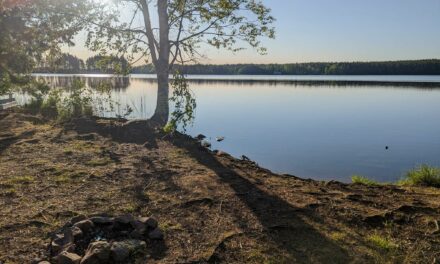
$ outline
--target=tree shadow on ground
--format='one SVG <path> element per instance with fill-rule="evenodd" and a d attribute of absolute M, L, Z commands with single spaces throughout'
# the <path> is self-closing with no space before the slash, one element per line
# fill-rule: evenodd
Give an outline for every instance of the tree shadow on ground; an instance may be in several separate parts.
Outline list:
<path fill-rule="evenodd" d="M 351 259 L 348 252 L 327 238 L 300 217 L 302 209 L 295 207 L 278 197 L 260 189 L 247 179 L 243 177 L 231 168 L 226 167 L 221 163 L 217 159 L 213 154 L 206 151 L 201 151 L 200 147 L 191 139 L 183 136 L 176 139 L 172 139 L 171 143 L 177 147 L 186 150 L 197 162 L 215 172 L 222 181 L 230 186 L 239 198 L 253 213 L 256 216 L 263 227 L 265 235 L 276 244 L 277 248 L 287 253 L 289 258 L 301 263 L 347 263 Z M 213 263 L 215 259 L 210 258 Z"/>
<path fill-rule="evenodd" d="M 104 137 L 109 137 L 114 141 L 120 143 L 125 143 L 144 144 L 144 146 L 150 149 L 156 149 L 158 148 L 155 135 L 154 137 L 154 123 L 152 123 L 147 120 L 136 120 L 128 122 L 121 120 L 117 122 L 113 119 L 93 118 L 77 118 L 79 119 L 74 119 L 69 123 L 65 125 L 65 129 L 70 130 L 75 130 L 78 134 L 92 133 L 96 133 Z"/>
<path fill-rule="evenodd" d="M 18 135 L 10 135 L 6 137 L 0 138 L 0 154 L 2 153 L 8 148 L 12 145 L 25 138 L 27 138 L 33 136 L 36 132 L 35 130 L 31 130 L 29 131 L 25 131 Z"/>

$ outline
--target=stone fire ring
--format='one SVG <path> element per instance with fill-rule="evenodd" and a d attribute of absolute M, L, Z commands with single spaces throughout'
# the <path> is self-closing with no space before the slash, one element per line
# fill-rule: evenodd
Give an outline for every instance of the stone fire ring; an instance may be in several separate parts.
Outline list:
<path fill-rule="evenodd" d="M 158 227 L 158 223 L 154 218 L 148 217 L 135 217 L 131 215 L 126 215 L 117 217 L 101 216 L 96 216 L 88 218 L 84 216 L 77 216 L 73 218 L 66 224 L 64 228 L 54 236 L 49 247 L 51 262 L 44 261 L 39 264 L 51 263 L 68 264 L 96 264 L 107 263 L 111 264 L 124 263 L 134 263 L 140 260 L 145 260 L 147 253 L 147 247 L 156 241 L 163 240 L 163 233 Z"/>

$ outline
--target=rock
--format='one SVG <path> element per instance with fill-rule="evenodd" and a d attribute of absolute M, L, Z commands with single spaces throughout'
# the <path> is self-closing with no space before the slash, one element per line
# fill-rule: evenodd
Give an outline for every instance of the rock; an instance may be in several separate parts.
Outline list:
<path fill-rule="evenodd" d="M 130 238 L 137 239 L 144 239 L 145 230 L 140 230 L 136 229 L 132 231 L 129 235 Z"/>
<path fill-rule="evenodd" d="M 77 246 L 73 243 L 71 243 L 64 246 L 64 251 L 71 253 L 75 253 L 76 247 Z"/>
<path fill-rule="evenodd" d="M 200 140 L 200 141 L 205 139 L 207 137 L 205 136 L 206 135 L 200 134 L 196 136 L 195 139 Z"/>
<path fill-rule="evenodd" d="M 77 227 L 81 229 L 83 233 L 87 233 L 91 231 L 94 227 L 94 223 L 92 221 L 88 220 L 84 220 L 79 222 L 78 222 L 74 224 L 74 227 Z"/>
<path fill-rule="evenodd" d="M 223 151 L 219 151 L 215 154 L 218 156 L 222 157 L 231 156 L 229 154 Z"/>
<path fill-rule="evenodd" d="M 130 222 L 131 226 L 135 229 L 130 233 L 130 237 L 132 238 L 139 239 L 143 239 L 145 234 L 147 230 L 147 226 L 145 224 L 138 220 L 137 220 Z"/>
<path fill-rule="evenodd" d="M 165 237 L 164 236 L 162 232 L 159 228 L 157 228 L 155 229 L 150 232 L 149 231 L 148 237 L 153 240 L 161 240 Z"/>
<path fill-rule="evenodd" d="M 127 260 L 132 254 L 146 255 L 146 244 L 144 241 L 138 240 L 126 240 L 118 242 L 114 242 L 111 247 L 111 259 L 118 262 L 123 262 Z"/>
<path fill-rule="evenodd" d="M 56 255 L 61 251 L 63 247 L 62 242 L 62 240 L 53 240 L 50 245 L 50 251 L 52 255 Z"/>
<path fill-rule="evenodd" d="M 123 215 L 125 216 L 120 216 L 115 218 L 114 221 L 116 223 L 126 225 L 131 224 L 129 223 L 135 220 L 133 216 L 129 215 Z"/>
<path fill-rule="evenodd" d="M 133 221 L 135 221 L 134 217 L 130 215 L 127 215 L 123 216 L 117 217 L 114 219 L 113 230 L 116 231 L 123 231 L 123 232 L 127 231 L 127 229 L 131 227 L 131 224 L 129 224 Z"/>
<path fill-rule="evenodd" d="M 246 157 L 248 156 L 242 155 L 241 158 L 243 161 L 251 161 L 250 158 Z"/>
<path fill-rule="evenodd" d="M 127 260 L 130 256 L 130 252 L 128 248 L 124 246 L 123 242 L 116 242 L 112 244 L 111 251 L 111 258 L 115 261 L 122 262 Z"/>
<path fill-rule="evenodd" d="M 83 215 L 79 215 L 74 217 L 70 220 L 70 224 L 73 225 L 79 222 L 87 219 L 87 217 Z"/>
<path fill-rule="evenodd" d="M 81 258 L 80 256 L 76 254 L 64 251 L 58 255 L 57 259 L 57 263 L 60 264 L 80 264 L 81 260 Z"/>
<path fill-rule="evenodd" d="M 225 137 L 216 137 L 216 141 L 219 142 L 220 142 L 224 141 Z"/>
<path fill-rule="evenodd" d="M 71 243 L 75 243 L 73 234 L 72 229 L 68 228 L 70 229 L 66 229 L 64 232 L 63 245 L 69 244 Z"/>
<path fill-rule="evenodd" d="M 46 261 L 42 261 L 38 262 L 38 264 L 52 264 L 50 262 Z"/>
<path fill-rule="evenodd" d="M 52 241 L 50 245 L 50 251 L 52 255 L 56 255 L 60 253 L 64 249 L 65 245 L 69 244 L 73 242 L 73 237 L 70 229 L 68 229 L 64 231 L 64 234 L 58 234 Z"/>
<path fill-rule="evenodd" d="M 104 241 L 97 241 L 99 242 L 94 242 L 90 244 L 81 262 L 81 264 L 93 264 L 108 263 L 110 259 L 111 247 L 111 246 L 108 242 Z"/>
<path fill-rule="evenodd" d="M 98 216 L 97 217 L 93 217 L 89 219 L 95 224 L 98 225 L 109 225 L 113 224 L 114 220 L 114 219 L 110 217 Z"/>
<path fill-rule="evenodd" d="M 139 219 L 142 223 L 148 227 L 148 228 L 155 229 L 158 227 L 158 221 L 156 219 L 149 217 L 143 217 Z"/>
<path fill-rule="evenodd" d="M 74 241 L 78 241 L 79 240 L 83 237 L 83 233 L 81 229 L 79 227 L 75 226 L 71 228 L 73 239 Z"/>
<path fill-rule="evenodd" d="M 211 147 L 211 143 L 208 141 L 204 140 L 201 142 L 201 146 L 206 148 L 210 148 Z"/>
<path fill-rule="evenodd" d="M 133 220 L 135 221 L 131 221 L 130 223 L 133 228 L 139 230 L 144 230 L 146 229 L 146 225 L 142 222 L 139 220 Z"/>

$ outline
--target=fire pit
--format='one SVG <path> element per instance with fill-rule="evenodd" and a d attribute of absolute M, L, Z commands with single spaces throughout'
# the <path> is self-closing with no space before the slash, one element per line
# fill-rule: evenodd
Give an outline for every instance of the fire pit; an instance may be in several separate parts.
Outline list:
<path fill-rule="evenodd" d="M 158 227 L 158 222 L 154 219 L 150 217 L 135 217 L 131 215 L 118 216 L 120 217 L 100 216 L 96 216 L 88 218 L 84 216 L 79 216 L 72 218 L 68 224 L 54 236 L 49 247 L 51 259 L 53 263 L 68 264 L 94 264 L 107 263 L 111 264 L 124 263 L 134 263 L 146 259 L 148 252 L 148 247 L 152 245 L 155 241 L 163 240 L 163 233 Z"/>

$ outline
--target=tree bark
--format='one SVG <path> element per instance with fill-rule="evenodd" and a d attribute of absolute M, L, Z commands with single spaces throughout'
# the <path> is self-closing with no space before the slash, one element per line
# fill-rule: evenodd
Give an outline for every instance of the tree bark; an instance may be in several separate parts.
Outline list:
<path fill-rule="evenodd" d="M 157 123 L 161 126 L 165 126 L 167 124 L 169 116 L 169 74 L 168 70 L 163 70 L 157 73 L 158 87 L 157 100 L 156 109 L 154 114 L 151 120 Z"/>
<path fill-rule="evenodd" d="M 156 109 L 154 114 L 152 120 L 159 123 L 159 125 L 164 126 L 167 124 L 169 116 L 169 79 L 170 57 L 169 27 L 168 0 L 158 0 L 157 5 L 159 21 L 159 57 L 155 66 L 157 74 L 158 86 L 158 92 Z"/>

